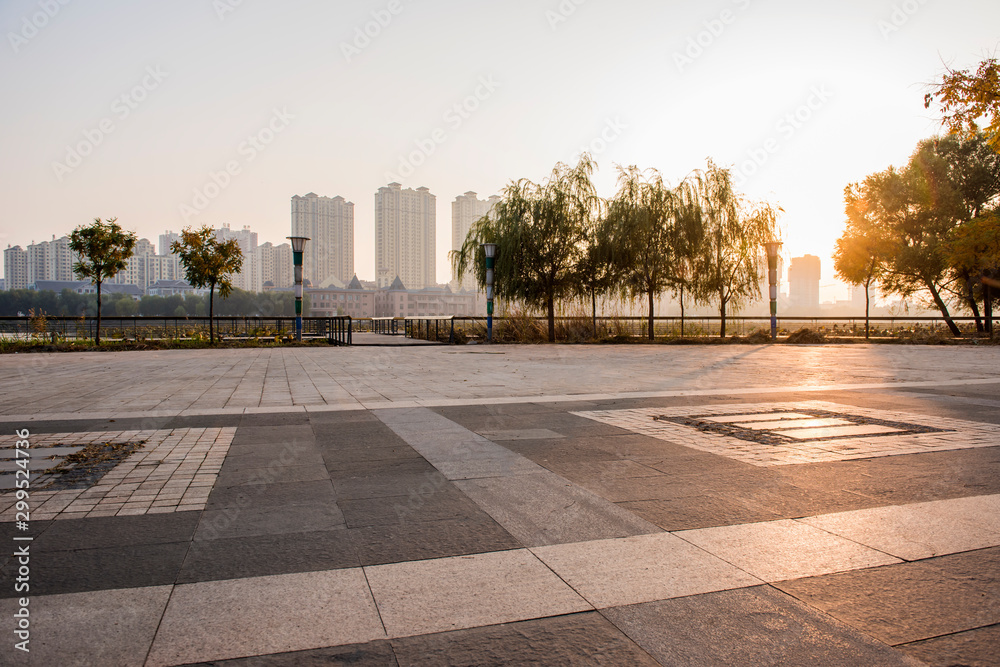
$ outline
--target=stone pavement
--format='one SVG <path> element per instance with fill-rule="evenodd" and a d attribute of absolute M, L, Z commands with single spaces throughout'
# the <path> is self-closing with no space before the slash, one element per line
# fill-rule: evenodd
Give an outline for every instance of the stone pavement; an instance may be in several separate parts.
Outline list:
<path fill-rule="evenodd" d="M 1000 348 L 855 346 L 539 346 L 288 349 L 2 356 L 5 393 L 0 399 L 0 616 L 9 619 L 0 652 L 2 665 L 465 665 L 520 664 L 587 665 L 1000 665 Z M 21 531 L 12 480 L 19 465 L 15 428 L 30 430 L 30 525 Z M 16 649 L 15 616 L 28 594 L 30 654 Z"/>

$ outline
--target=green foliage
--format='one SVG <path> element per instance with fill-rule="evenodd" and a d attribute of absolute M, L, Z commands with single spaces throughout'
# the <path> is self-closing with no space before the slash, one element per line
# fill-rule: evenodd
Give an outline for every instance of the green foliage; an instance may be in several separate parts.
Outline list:
<path fill-rule="evenodd" d="M 110 218 L 104 221 L 96 217 L 92 224 L 79 227 L 73 231 L 70 237 L 70 249 L 78 255 L 80 259 L 74 266 L 74 272 L 78 277 L 91 280 L 97 291 L 97 324 L 95 344 L 100 345 L 101 291 L 103 282 L 113 277 L 126 268 L 128 259 L 132 256 L 136 242 L 135 232 L 125 232 L 117 223 L 117 218 Z"/>
<path fill-rule="evenodd" d="M 209 287 L 209 317 L 214 319 L 214 295 L 217 287 L 221 297 L 227 298 L 233 290 L 231 279 L 233 274 L 242 270 L 243 254 L 236 240 L 232 239 L 222 242 L 218 241 L 213 230 L 206 225 L 200 229 L 185 228 L 182 233 L 182 240 L 171 245 L 171 252 L 178 254 L 185 271 L 187 282 L 197 288 Z M 210 320 L 210 342 L 214 343 L 214 326 Z"/>
<path fill-rule="evenodd" d="M 990 145 L 1000 152 L 1000 63 L 993 57 L 981 62 L 976 72 L 969 70 L 955 70 L 948 68 L 940 83 L 929 93 L 925 95 L 925 109 L 937 102 L 941 109 L 943 118 L 942 122 L 952 134 L 973 136 L 979 133 L 982 120 L 986 119 L 987 125 L 983 130 Z"/>
<path fill-rule="evenodd" d="M 576 267 L 584 253 L 588 230 L 592 229 L 602 205 L 590 179 L 596 163 L 585 153 L 576 167 L 571 168 L 561 163 L 557 164 L 548 180 L 539 185 L 525 179 L 508 184 L 490 214 L 473 225 L 461 249 L 451 254 L 457 275 L 462 275 L 471 268 L 480 286 L 485 286 L 486 268 L 481 243 L 496 243 L 498 247 L 495 269 L 495 293 L 498 298 L 546 310 L 548 317 L 548 339 L 555 341 L 555 301 L 574 295 L 576 285 Z"/>
<path fill-rule="evenodd" d="M 706 170 L 695 175 L 695 186 L 704 228 L 703 239 L 695 251 L 691 267 L 692 271 L 691 292 L 699 303 L 718 303 L 721 320 L 720 337 L 725 338 L 727 306 L 738 310 L 762 295 L 760 289 L 766 270 L 766 255 L 763 243 L 778 239 L 777 217 L 782 210 L 767 203 L 748 201 L 735 191 L 731 171 L 717 166 L 710 160 Z"/>

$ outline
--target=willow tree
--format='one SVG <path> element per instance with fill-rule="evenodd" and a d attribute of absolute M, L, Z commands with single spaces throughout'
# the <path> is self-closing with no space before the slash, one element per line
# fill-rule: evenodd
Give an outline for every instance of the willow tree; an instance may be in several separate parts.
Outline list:
<path fill-rule="evenodd" d="M 585 153 L 574 168 L 559 162 L 545 182 L 539 185 L 525 178 L 507 185 L 490 213 L 472 226 L 461 249 L 452 252 L 451 257 L 457 276 L 472 270 L 480 287 L 485 287 L 486 268 L 481 243 L 494 243 L 498 245 L 494 271 L 495 279 L 494 290 L 497 298 L 524 303 L 527 307 L 542 309 L 548 314 L 548 341 L 555 341 L 555 302 L 573 295 L 577 276 L 575 269 L 583 254 L 589 230 L 600 209 L 601 202 L 591 181 L 596 163 Z"/>
<path fill-rule="evenodd" d="M 574 268 L 574 294 L 579 297 L 589 299 L 591 307 L 593 336 L 596 340 L 598 335 L 597 320 L 597 296 L 607 294 L 613 290 L 619 279 L 617 267 L 613 260 L 613 241 L 609 224 L 606 216 L 601 216 L 591 221 L 590 228 L 587 232 L 583 250 Z"/>
<path fill-rule="evenodd" d="M 777 219 L 780 209 L 767 203 L 747 201 L 735 191 L 731 171 L 717 166 L 710 159 L 706 170 L 697 174 L 695 180 L 704 228 L 703 239 L 697 250 L 693 265 L 692 292 L 698 302 L 705 303 L 717 302 L 721 321 L 720 336 L 725 338 L 727 312 L 730 307 L 737 310 L 761 297 L 761 285 L 764 279 L 767 265 L 764 243 L 778 238 Z"/>
<path fill-rule="evenodd" d="M 74 264 L 73 270 L 78 277 L 90 279 L 96 288 L 97 314 L 95 344 L 100 346 L 100 336 L 102 309 L 102 283 L 126 268 L 128 260 L 132 256 L 136 242 L 135 232 L 126 232 L 117 223 L 117 218 L 110 218 L 104 221 L 96 217 L 92 224 L 78 227 L 71 233 L 69 247 L 81 259 Z"/>
<path fill-rule="evenodd" d="M 669 289 L 675 289 L 683 278 L 683 261 L 700 241 L 700 215 L 688 215 L 693 209 L 689 206 L 691 187 L 686 181 L 674 190 L 665 184 L 660 173 L 653 168 L 642 173 L 636 166 L 619 167 L 618 192 L 609 204 L 607 221 L 612 241 L 613 264 L 617 267 L 620 288 L 624 295 L 633 298 L 645 296 L 648 304 L 648 339 L 654 340 L 654 310 L 656 297 Z"/>
<path fill-rule="evenodd" d="M 197 230 L 189 228 L 184 229 L 179 242 L 175 241 L 171 246 L 172 253 L 179 255 L 180 261 L 185 268 L 185 273 L 188 283 L 197 288 L 209 287 L 210 344 L 214 344 L 214 295 L 217 288 L 220 295 L 225 300 L 232 292 L 232 275 L 242 270 L 243 254 L 235 238 L 220 242 L 211 228 L 206 225 Z"/>

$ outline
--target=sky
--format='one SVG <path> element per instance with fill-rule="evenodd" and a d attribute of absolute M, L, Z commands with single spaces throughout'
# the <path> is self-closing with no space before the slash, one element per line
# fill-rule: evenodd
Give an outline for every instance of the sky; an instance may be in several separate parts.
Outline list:
<path fill-rule="evenodd" d="M 843 189 L 871 173 L 905 163 L 918 141 L 941 131 L 935 109 L 924 109 L 923 96 L 948 67 L 967 68 L 1000 51 L 1000 4 L 994 0 L 844 0 L 833 2 L 774 0 L 657 1 L 649 0 L 389 0 L 338 2 L 312 0 L 0 0 L 0 90 L 0 194 L 6 206 L 0 224 L 0 245 L 22 245 L 64 235 L 98 217 L 118 217 L 119 223 L 156 243 L 160 234 L 190 226 L 250 226 L 263 242 L 283 243 L 290 230 L 290 198 L 312 192 L 355 202 L 355 267 L 361 279 L 374 279 L 374 193 L 392 180 L 413 188 L 427 186 L 437 198 L 437 277 L 450 280 L 451 200 L 469 190 L 485 198 L 519 177 L 541 182 L 558 162 L 575 162 L 584 149 L 597 159 L 596 185 L 603 196 L 614 195 L 618 164 L 658 169 L 674 184 L 710 160 L 733 169 L 745 195 L 781 206 L 785 258 L 813 254 L 822 257 L 822 301 L 846 298 L 847 288 L 836 281 L 830 256 L 844 226 Z"/>

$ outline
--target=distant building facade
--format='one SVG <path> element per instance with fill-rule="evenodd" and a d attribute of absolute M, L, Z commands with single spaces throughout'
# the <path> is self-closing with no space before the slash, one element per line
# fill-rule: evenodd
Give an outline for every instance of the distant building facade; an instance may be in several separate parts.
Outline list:
<path fill-rule="evenodd" d="M 485 200 L 478 199 L 476 192 L 470 191 L 452 201 L 452 251 L 460 250 L 464 243 L 470 229 L 477 221 L 488 214 L 499 200 L 499 196 L 494 195 Z M 470 269 L 462 276 L 453 275 L 452 287 L 457 290 L 471 290 L 476 288 L 475 280 Z"/>
<path fill-rule="evenodd" d="M 788 271 L 789 295 L 789 302 L 791 307 L 800 308 L 818 308 L 820 302 L 819 293 L 821 274 L 821 262 L 819 257 L 808 254 L 802 257 L 792 258 Z"/>
<path fill-rule="evenodd" d="M 293 236 L 304 236 L 309 238 L 304 250 L 303 267 L 304 276 L 314 285 L 323 284 L 332 276 L 345 285 L 354 275 L 354 204 L 339 196 L 328 198 L 311 192 L 304 196 L 293 196 L 291 200 L 291 230 Z"/>
<path fill-rule="evenodd" d="M 8 246 L 4 251 L 4 289 L 8 290 L 21 289 L 27 288 L 28 283 L 27 256 L 27 252 L 19 246 Z"/>
<path fill-rule="evenodd" d="M 368 288 L 355 276 L 344 288 L 314 288 L 305 290 L 309 296 L 310 315 L 316 317 L 349 316 L 357 318 L 378 317 L 419 317 L 475 315 L 477 306 L 477 294 L 473 292 L 454 292 L 447 286 L 432 286 L 417 290 L 408 290 L 397 277 L 388 287 Z"/>
<path fill-rule="evenodd" d="M 27 274 L 28 285 L 39 281 L 72 281 L 76 279 L 73 269 L 74 264 L 79 258 L 69 247 L 70 239 L 67 235 L 57 239 L 53 234 L 52 240 L 29 244 L 26 250 Z"/>
<path fill-rule="evenodd" d="M 293 261 L 291 245 L 287 243 L 277 245 L 267 242 L 258 246 L 256 250 L 257 277 L 260 284 L 255 287 L 255 291 L 260 292 L 265 291 L 265 286 L 269 289 L 290 287 L 293 283 Z"/>
<path fill-rule="evenodd" d="M 375 208 L 376 282 L 379 287 L 389 287 L 397 276 L 414 290 L 436 285 L 436 197 L 425 187 L 403 190 L 400 183 L 392 183 L 379 189 L 375 196 Z"/>

